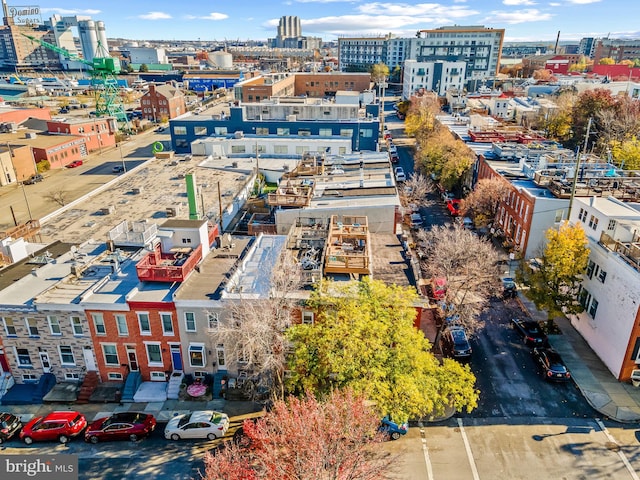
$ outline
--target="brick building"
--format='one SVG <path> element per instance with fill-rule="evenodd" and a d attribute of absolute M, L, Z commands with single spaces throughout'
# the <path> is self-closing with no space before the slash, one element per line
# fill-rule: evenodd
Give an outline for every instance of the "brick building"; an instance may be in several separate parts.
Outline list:
<path fill-rule="evenodd" d="M 150 84 L 149 91 L 142 96 L 140 101 L 141 105 L 143 118 L 155 122 L 163 122 L 181 115 L 187 111 L 185 97 L 180 89 L 170 84 L 158 85 Z"/>

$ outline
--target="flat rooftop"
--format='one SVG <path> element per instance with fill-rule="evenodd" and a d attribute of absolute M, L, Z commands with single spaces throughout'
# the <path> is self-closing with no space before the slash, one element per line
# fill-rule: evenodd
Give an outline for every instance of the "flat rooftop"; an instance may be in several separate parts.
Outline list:
<path fill-rule="evenodd" d="M 220 210 L 226 210 L 238 193 L 249 179 L 252 170 L 243 171 L 220 168 L 205 168 L 197 164 L 196 160 L 188 160 L 189 156 L 178 156 L 171 159 L 159 159 L 153 158 L 128 171 L 94 192 L 68 206 L 60 213 L 52 215 L 41 220 L 42 227 L 40 232 L 44 242 L 58 240 L 70 243 L 81 243 L 90 237 L 99 241 L 106 240 L 108 231 L 124 220 L 133 221 L 147 220 L 159 224 L 163 223 L 171 216 L 167 216 L 167 208 L 174 208 L 176 212 L 175 219 L 188 219 L 189 214 L 185 174 L 194 174 L 200 190 L 198 206 L 201 210 L 204 205 L 205 215 L 210 218 L 218 217 Z M 219 197 L 222 201 L 222 209 L 219 204 Z M 90 170 L 85 175 L 92 175 Z"/>

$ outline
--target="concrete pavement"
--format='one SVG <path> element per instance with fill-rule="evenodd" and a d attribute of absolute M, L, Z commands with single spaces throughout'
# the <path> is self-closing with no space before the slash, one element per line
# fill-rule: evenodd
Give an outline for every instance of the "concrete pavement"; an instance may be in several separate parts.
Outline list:
<path fill-rule="evenodd" d="M 633 423 L 640 422 L 640 389 L 629 383 L 621 382 L 616 379 L 573 326 L 568 318 L 563 316 L 553 319 L 562 333 L 555 335 L 549 335 L 549 342 L 552 347 L 559 352 L 570 372 L 575 383 L 589 404 L 597 411 L 605 417 L 611 420 L 623 423 Z M 519 292 L 519 301 L 524 309 L 534 320 L 547 321 L 547 313 L 538 309 L 523 293 Z"/>

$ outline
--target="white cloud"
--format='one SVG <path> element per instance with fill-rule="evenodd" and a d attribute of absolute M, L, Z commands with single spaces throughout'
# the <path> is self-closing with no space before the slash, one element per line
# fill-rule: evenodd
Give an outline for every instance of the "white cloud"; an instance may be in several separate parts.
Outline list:
<path fill-rule="evenodd" d="M 466 6 L 452 6 L 433 3 L 420 3 L 412 5 L 405 3 L 397 3 L 371 2 L 357 7 L 358 11 L 365 14 L 376 15 L 393 16 L 398 15 L 413 18 L 420 16 L 425 16 L 428 18 L 461 18 L 481 13 Z"/>
<path fill-rule="evenodd" d="M 349 3 L 355 3 L 359 1 L 360 0 L 295 0 L 296 3 Z"/>
<path fill-rule="evenodd" d="M 187 15 L 184 16 L 185 19 L 190 20 L 211 20 L 216 21 L 223 20 L 228 18 L 230 17 L 226 14 L 216 12 L 212 12 L 207 15 L 203 16 Z"/>
<path fill-rule="evenodd" d="M 536 3 L 531 0 L 503 0 L 502 4 L 509 6 L 530 5 L 535 5 Z"/>
<path fill-rule="evenodd" d="M 169 19 L 173 18 L 169 14 L 162 12 L 150 12 L 147 14 L 139 15 L 138 18 L 146 20 L 160 20 Z"/>
<path fill-rule="evenodd" d="M 530 22 L 546 21 L 552 19 L 555 15 L 548 13 L 544 13 L 536 9 L 527 9 L 510 12 L 498 11 L 493 11 L 484 20 L 484 22 L 494 24 L 516 24 Z"/>
<path fill-rule="evenodd" d="M 102 13 L 102 10 L 90 9 L 71 9 L 57 8 L 41 8 L 42 13 L 49 12 L 54 13 L 58 13 L 62 15 L 70 15 L 68 16 L 77 15 L 96 15 Z"/>
<path fill-rule="evenodd" d="M 600 2 L 602 0 L 567 0 L 568 3 L 578 5 L 582 5 L 596 3 Z"/>

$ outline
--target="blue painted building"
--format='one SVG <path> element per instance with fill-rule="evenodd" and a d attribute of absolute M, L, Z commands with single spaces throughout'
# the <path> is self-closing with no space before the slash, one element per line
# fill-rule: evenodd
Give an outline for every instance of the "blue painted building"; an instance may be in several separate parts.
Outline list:
<path fill-rule="evenodd" d="M 249 135 L 292 136 L 314 136 L 325 137 L 338 136 L 351 138 L 353 151 L 376 151 L 378 146 L 380 125 L 379 120 L 379 105 L 375 104 L 365 105 L 365 116 L 361 118 L 347 118 L 327 120 L 319 119 L 247 119 L 243 106 L 230 108 L 230 116 L 208 116 L 198 115 L 174 119 L 170 120 L 170 128 L 172 148 L 176 153 L 191 153 L 190 148 L 192 142 L 208 136 L 224 136 L 238 132 Z"/>

